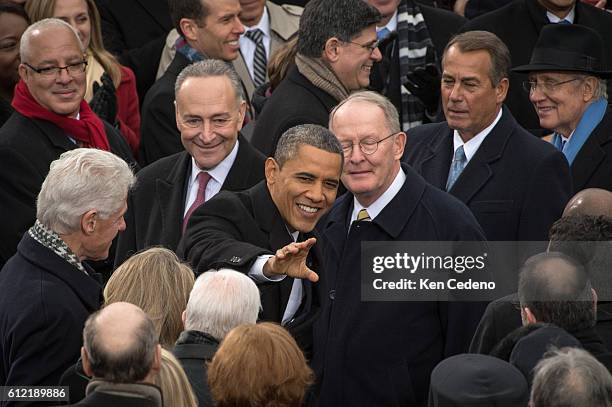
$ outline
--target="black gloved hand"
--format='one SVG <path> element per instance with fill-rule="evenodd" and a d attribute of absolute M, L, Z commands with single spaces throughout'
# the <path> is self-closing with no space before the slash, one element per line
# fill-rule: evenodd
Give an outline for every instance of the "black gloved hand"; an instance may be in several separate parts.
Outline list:
<path fill-rule="evenodd" d="M 440 99 L 440 85 L 441 77 L 438 68 L 433 64 L 429 64 L 425 67 L 421 67 L 414 70 L 404 78 L 403 85 L 415 96 L 422 102 L 427 112 L 431 114 L 437 111 Z"/>
<path fill-rule="evenodd" d="M 106 72 L 101 76 L 102 86 L 100 86 L 96 81 L 93 85 L 93 97 L 89 104 L 92 111 L 98 115 L 103 120 L 114 125 L 116 120 L 117 110 L 117 102 L 114 84 L 110 76 Z"/>

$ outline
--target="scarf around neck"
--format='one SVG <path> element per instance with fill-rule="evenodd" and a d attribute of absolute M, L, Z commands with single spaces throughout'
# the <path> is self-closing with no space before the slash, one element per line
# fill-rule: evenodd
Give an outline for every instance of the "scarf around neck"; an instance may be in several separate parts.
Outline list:
<path fill-rule="evenodd" d="M 399 49 L 400 81 L 417 68 L 424 68 L 430 65 L 438 66 L 435 48 L 419 6 L 413 0 L 404 0 L 398 5 L 397 26 Z M 401 113 L 402 129 L 407 130 L 422 124 L 425 113 L 424 106 L 418 98 L 401 86 L 401 102 L 402 106 Z M 431 55 L 428 61 L 427 54 Z"/>
<path fill-rule="evenodd" d="M 333 71 L 329 67 L 326 63 L 319 58 L 314 58 L 306 57 L 298 53 L 296 56 L 295 60 L 298 71 L 308 79 L 313 85 L 329 94 L 339 102 L 347 98 L 350 93 L 344 86 Z"/>
<path fill-rule="evenodd" d="M 83 147 L 90 147 L 110 151 L 110 146 L 107 138 L 102 120 L 92 111 L 87 103 L 82 99 L 79 110 L 79 120 L 60 115 L 48 110 L 39 104 L 31 94 L 23 80 L 20 80 L 15 89 L 12 105 L 16 111 L 20 113 L 24 116 L 33 119 L 38 119 L 50 122 L 61 128 L 68 136 L 81 142 Z"/>
<path fill-rule="evenodd" d="M 35 224 L 30 228 L 28 232 L 31 237 L 46 248 L 50 250 L 85 274 L 89 275 L 75 253 L 70 248 L 61 238 L 57 233 L 47 228 L 40 222 L 36 220 Z"/>

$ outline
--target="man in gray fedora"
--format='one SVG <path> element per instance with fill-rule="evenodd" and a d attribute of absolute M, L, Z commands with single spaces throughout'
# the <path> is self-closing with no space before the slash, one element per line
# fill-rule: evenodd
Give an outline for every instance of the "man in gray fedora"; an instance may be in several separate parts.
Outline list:
<path fill-rule="evenodd" d="M 574 190 L 578 191 L 587 188 L 600 188 L 612 191 L 612 113 L 608 104 L 606 79 L 612 75 L 605 65 L 604 44 L 600 35 L 593 29 L 580 25 L 552 24 L 543 28 L 533 51 L 529 64 L 516 67 L 512 70 L 519 73 L 529 73 L 529 78 L 523 85 L 537 113 L 540 126 L 553 132 L 552 142 L 566 157 L 570 165 Z"/>

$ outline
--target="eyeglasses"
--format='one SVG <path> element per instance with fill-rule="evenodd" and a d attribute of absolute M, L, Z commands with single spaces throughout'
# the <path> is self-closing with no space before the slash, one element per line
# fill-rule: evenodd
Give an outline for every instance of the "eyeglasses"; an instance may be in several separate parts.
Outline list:
<path fill-rule="evenodd" d="M 366 138 L 358 142 L 359 147 L 361 152 L 366 155 L 370 155 L 375 153 L 378 149 L 378 145 L 382 142 L 399 133 L 396 132 L 389 135 L 378 141 L 372 138 Z M 341 145 L 343 153 L 346 158 L 352 154 L 355 143 L 351 142 L 342 142 Z"/>
<path fill-rule="evenodd" d="M 371 53 L 373 53 L 375 49 L 379 46 L 381 41 L 380 40 L 376 40 L 373 42 L 368 43 L 364 44 L 362 44 L 355 42 L 351 41 L 347 41 L 345 42 L 350 43 L 356 45 L 357 45 L 367 50 Z"/>
<path fill-rule="evenodd" d="M 577 77 L 565 81 L 561 81 L 547 80 L 540 82 L 531 80 L 523 82 L 523 88 L 527 93 L 531 93 L 535 91 L 539 87 L 545 93 L 552 93 L 556 91 L 558 87 L 564 84 L 571 82 L 582 79 Z"/>
<path fill-rule="evenodd" d="M 66 70 L 67 74 L 74 77 L 79 75 L 85 72 L 87 65 L 87 61 L 81 61 L 76 63 L 75 63 L 60 67 L 61 66 L 56 66 L 41 68 L 36 68 L 29 64 L 24 62 L 23 64 L 34 71 L 42 76 L 49 77 L 56 77 L 60 75 L 62 70 Z"/>

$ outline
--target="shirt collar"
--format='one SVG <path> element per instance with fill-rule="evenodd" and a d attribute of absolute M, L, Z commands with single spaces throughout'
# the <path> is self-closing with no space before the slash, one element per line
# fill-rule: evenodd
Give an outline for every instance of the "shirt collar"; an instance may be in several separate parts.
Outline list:
<path fill-rule="evenodd" d="M 250 27 L 244 27 L 246 31 L 252 31 L 250 30 L 260 29 L 265 37 L 269 37 L 270 35 L 270 22 L 269 15 L 267 9 L 267 7 L 264 7 L 264 10 L 259 22 L 255 25 Z"/>
<path fill-rule="evenodd" d="M 495 119 L 491 124 L 476 135 L 472 138 L 466 142 L 463 141 L 457 130 L 454 130 L 453 135 L 453 151 L 456 151 L 460 146 L 464 145 L 464 152 L 468 163 L 479 148 L 479 147 L 486 137 L 499 121 L 501 117 L 503 109 L 500 109 Z"/>
<path fill-rule="evenodd" d="M 379 214 L 398 193 L 402 187 L 406 179 L 406 176 L 400 166 L 400 168 L 393 182 L 382 195 L 367 208 L 360 204 L 354 196 L 353 211 L 351 218 L 352 222 L 357 219 L 357 215 L 361 209 L 366 209 L 372 221 Z"/>
<path fill-rule="evenodd" d="M 397 18 L 398 12 L 397 7 L 393 15 L 387 24 L 387 25 L 380 27 L 376 27 L 376 31 L 378 32 L 383 29 L 386 28 L 391 32 L 396 31 L 397 27 Z"/>
<path fill-rule="evenodd" d="M 211 169 L 205 170 L 200 169 L 197 165 L 194 158 L 192 156 L 192 168 L 190 178 L 190 185 L 196 182 L 197 175 L 202 171 L 206 171 L 215 181 L 222 186 L 230 170 L 233 165 L 236 158 L 239 146 L 239 142 L 237 139 L 234 146 L 231 151 L 218 165 Z"/>
<path fill-rule="evenodd" d="M 546 12 L 547 17 L 550 23 L 558 23 L 563 20 L 566 20 L 573 24 L 574 23 L 575 15 L 575 5 L 568 14 L 568 15 L 563 18 L 560 18 L 554 14 L 549 11 Z"/>

